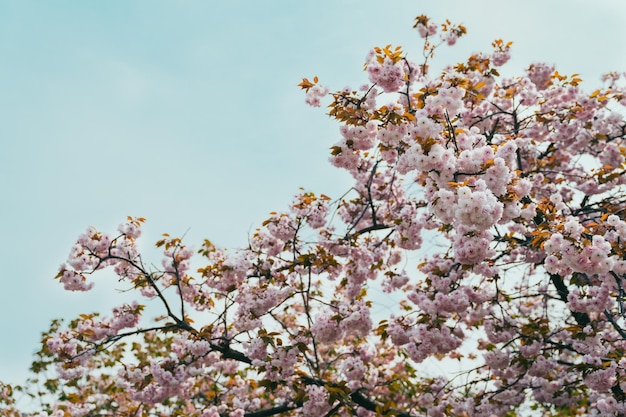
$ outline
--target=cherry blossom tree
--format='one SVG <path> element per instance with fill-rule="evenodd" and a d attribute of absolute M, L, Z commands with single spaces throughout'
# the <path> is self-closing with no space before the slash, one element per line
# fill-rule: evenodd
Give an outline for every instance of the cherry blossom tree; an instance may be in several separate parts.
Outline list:
<path fill-rule="evenodd" d="M 418 16 L 414 26 L 425 47 L 414 55 L 391 45 L 372 49 L 365 60 L 369 84 L 332 93 L 315 78 L 300 83 L 309 105 L 329 104 L 329 115 L 340 123 L 339 140 L 330 150 L 330 164 L 351 174 L 354 186 L 338 200 L 308 191 L 299 192 L 286 210 L 273 213 L 250 237 L 247 247 L 229 251 L 206 240 L 195 251 L 180 238 L 165 235 L 155 245 L 164 251 L 160 267 L 151 266 L 137 246 L 145 219 L 130 217 L 113 234 L 90 228 L 80 236 L 56 277 L 67 291 L 89 291 L 93 286 L 92 276 L 110 269 L 124 286 L 136 293 L 137 302 L 114 307 L 109 314 L 87 313 L 66 324 L 53 320 L 32 365 L 33 377 L 24 387 L 0 385 L 0 401 L 9 416 L 192 416 L 196 417 L 339 416 L 408 416 L 626 415 L 626 190 L 625 74 L 607 73 L 601 90 L 583 91 L 580 77 L 562 75 L 552 66 L 535 62 L 518 77 L 502 77 L 498 69 L 508 61 L 511 44 L 496 39 L 491 54 L 477 54 L 434 75 L 428 72 L 436 47 L 454 44 L 466 31 L 465 27 Z M 393 296 L 399 302 L 386 317 L 372 313 L 377 299 Z M 13 402 L 19 396 L 33 396 L 40 411 L 21 414 Z M 461 372 L 426 372 L 428 362 L 462 365 Z M 146 305 L 161 308 L 160 317 L 148 317 Z M 426 237 L 436 239 L 437 245 L 425 248 Z"/>

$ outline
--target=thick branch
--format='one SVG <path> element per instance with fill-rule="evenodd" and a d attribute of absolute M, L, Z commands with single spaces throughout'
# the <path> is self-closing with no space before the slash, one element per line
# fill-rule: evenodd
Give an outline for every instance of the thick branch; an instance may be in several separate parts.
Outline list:
<path fill-rule="evenodd" d="M 221 353 L 223 357 L 227 359 L 231 359 L 248 364 L 252 364 L 252 360 L 243 353 L 236 350 L 231 349 L 229 346 L 225 346 L 217 344 L 211 343 L 210 346 L 212 350 L 216 351 Z"/>
<path fill-rule="evenodd" d="M 382 407 L 382 405 L 366 397 L 360 390 L 357 390 L 352 392 L 348 395 L 353 402 L 369 411 L 375 412 Z M 313 385 L 322 386 L 328 385 L 325 381 L 307 376 L 303 376 L 302 379 L 303 382 L 309 385 Z M 389 408 L 384 415 L 388 414 L 390 415 L 402 417 L 414 417 L 413 415 L 407 412 L 393 408 Z"/>
<path fill-rule="evenodd" d="M 268 417 L 279 414 L 296 409 L 302 406 L 301 402 L 292 406 L 287 404 L 267 409 L 246 413 L 245 412 L 244 417 Z"/>
<path fill-rule="evenodd" d="M 551 274 L 550 278 L 555 287 L 560 298 L 563 302 L 567 303 L 568 299 L 569 291 L 563 280 L 561 276 L 557 274 Z M 577 323 L 578 324 L 583 327 L 588 325 L 591 321 L 587 313 L 577 312 L 572 311 L 572 314 Z"/>

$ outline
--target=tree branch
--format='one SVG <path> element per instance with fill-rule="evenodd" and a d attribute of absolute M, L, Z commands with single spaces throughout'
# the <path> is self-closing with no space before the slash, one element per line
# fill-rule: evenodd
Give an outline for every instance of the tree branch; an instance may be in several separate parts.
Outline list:
<path fill-rule="evenodd" d="M 244 417 L 268 417 L 290 411 L 301 407 L 303 403 L 299 402 L 294 405 L 287 405 L 287 404 L 267 409 L 246 413 L 245 412 Z"/>
<path fill-rule="evenodd" d="M 561 276 L 557 274 L 550 274 L 550 278 L 555 287 L 560 298 L 563 302 L 567 303 L 568 299 L 569 291 L 563 280 Z M 583 327 L 587 326 L 591 321 L 588 314 L 580 312 L 571 311 L 572 314 L 577 323 L 578 324 Z"/>

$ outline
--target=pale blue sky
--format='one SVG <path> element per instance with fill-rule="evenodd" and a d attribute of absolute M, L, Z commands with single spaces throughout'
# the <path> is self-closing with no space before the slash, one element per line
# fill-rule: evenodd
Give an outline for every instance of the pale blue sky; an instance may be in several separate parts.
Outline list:
<path fill-rule="evenodd" d="M 143 245 L 149 248 L 161 233 L 181 234 L 188 230 L 186 241 L 197 244 L 205 237 L 225 246 L 245 246 L 247 234 L 272 210 L 282 211 L 300 186 L 336 197 L 349 187 L 348 178 L 327 163 L 328 149 L 337 139 L 337 125 L 326 117 L 324 109 L 309 109 L 296 85 L 302 77 L 320 76 L 321 82 L 336 89 L 349 85 L 356 87 L 367 80 L 361 68 L 367 51 L 374 45 L 399 44 L 417 61 L 422 43 L 411 27 L 416 14 L 465 23 L 470 33 L 453 48 L 440 52 L 433 63 L 435 67 L 457 62 L 473 52 L 489 50 L 492 39 L 514 40 L 513 59 L 505 72 L 518 73 L 532 61 L 554 62 L 561 73 L 579 73 L 595 87 L 600 74 L 609 70 L 626 70 L 626 4 L 620 0 L 576 1 L 350 0 L 298 1 L 168 1 L 154 0 L 60 1 L 0 0 L 0 186 L 2 190 L 0 258 L 3 285 L 0 294 L 0 379 L 16 383 L 24 377 L 40 336 L 50 319 L 98 309 L 104 311 L 119 302 L 115 281 L 98 278 L 94 293 L 67 293 L 52 279 L 78 234 L 90 225 L 111 231 L 128 215 L 148 217 Z"/>

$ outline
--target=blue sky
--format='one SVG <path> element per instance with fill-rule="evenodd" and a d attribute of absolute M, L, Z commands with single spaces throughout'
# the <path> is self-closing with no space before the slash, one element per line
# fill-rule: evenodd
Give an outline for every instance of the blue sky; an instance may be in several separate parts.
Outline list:
<path fill-rule="evenodd" d="M 300 186 L 337 197 L 351 185 L 346 175 L 327 164 L 328 149 L 338 139 L 337 125 L 325 116 L 324 109 L 309 109 L 296 85 L 302 77 L 319 76 L 322 83 L 336 89 L 349 85 L 355 87 L 367 80 L 361 66 L 370 47 L 400 44 L 417 61 L 422 43 L 411 27 L 414 15 L 423 14 L 465 23 L 470 33 L 453 48 L 441 50 L 433 63 L 435 67 L 455 63 L 473 52 L 489 50 L 492 39 L 514 40 L 512 59 L 505 73 L 518 74 L 532 61 L 554 62 L 561 73 L 580 73 L 593 90 L 602 72 L 626 69 L 625 24 L 626 4 L 619 0 L 578 1 L 404 0 L 328 0 L 315 2 L 277 1 L 166 1 L 156 0 L 60 1 L 0 0 L 0 185 L 2 189 L 0 259 L 3 286 L 0 295 L 0 379 L 15 383 L 24 378 L 41 333 L 53 317 L 69 317 L 92 310 L 105 311 L 128 296 L 116 292 L 116 280 L 100 276 L 92 293 L 67 293 L 52 279 L 78 234 L 91 225 L 111 232 L 129 214 L 148 218 L 142 245 L 148 249 L 161 233 L 186 234 L 186 241 L 197 244 L 205 237 L 222 246 L 245 246 L 247 235 L 271 211 L 284 209 Z"/>

